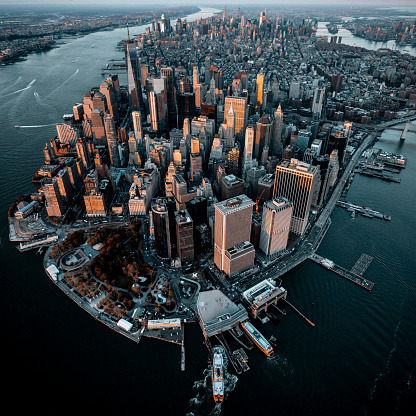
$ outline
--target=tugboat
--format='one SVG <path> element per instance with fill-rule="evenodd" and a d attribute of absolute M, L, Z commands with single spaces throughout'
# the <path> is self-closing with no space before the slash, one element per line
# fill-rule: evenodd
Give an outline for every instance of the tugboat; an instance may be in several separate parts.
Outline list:
<path fill-rule="evenodd" d="M 224 364 L 223 353 L 219 350 L 213 352 L 212 376 L 212 383 L 214 402 L 218 403 L 222 402 L 224 398 Z"/>

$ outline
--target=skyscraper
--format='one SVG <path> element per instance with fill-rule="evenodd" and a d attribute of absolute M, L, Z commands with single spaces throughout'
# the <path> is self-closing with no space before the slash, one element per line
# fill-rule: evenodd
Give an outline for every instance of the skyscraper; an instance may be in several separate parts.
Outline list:
<path fill-rule="evenodd" d="M 256 84 L 257 88 L 257 100 L 260 104 L 261 106 L 263 103 L 263 97 L 264 79 L 264 74 L 257 74 Z"/>
<path fill-rule="evenodd" d="M 259 160 L 262 154 L 264 146 L 269 146 L 270 142 L 271 132 L 271 125 L 270 120 L 267 116 L 263 116 L 256 124 L 256 131 L 255 140 L 254 144 L 253 157 Z"/>
<path fill-rule="evenodd" d="M 279 197 L 264 203 L 259 247 L 267 256 L 280 252 L 286 248 L 288 240 L 293 210 L 293 203 L 286 198 L 282 197 Z"/>
<path fill-rule="evenodd" d="M 175 212 L 176 227 L 177 243 L 177 250 L 179 258 L 183 261 L 194 261 L 194 250 L 193 221 L 191 217 L 186 209 L 179 211 Z"/>
<path fill-rule="evenodd" d="M 250 237 L 252 212 L 254 202 L 243 194 L 233 198 L 214 204 L 215 212 L 214 254 L 214 261 L 216 266 L 228 275 L 232 275 L 252 266 L 254 263 L 254 247 L 249 241 Z"/>
<path fill-rule="evenodd" d="M 58 183 L 55 179 L 46 178 L 41 180 L 43 192 L 45 196 L 47 213 L 49 217 L 61 217 L 64 213 L 64 207 Z"/>
<path fill-rule="evenodd" d="M 178 127 L 177 122 L 176 94 L 176 83 L 173 68 L 169 67 L 164 67 L 160 69 L 160 73 L 161 77 L 165 77 L 166 79 L 167 98 L 168 118 L 169 129 L 176 128 Z"/>
<path fill-rule="evenodd" d="M 121 167 L 119 151 L 118 146 L 118 139 L 117 135 L 113 116 L 110 114 L 106 114 L 104 117 L 104 122 L 107 139 L 108 148 L 111 162 L 113 166 L 118 168 Z"/>
<path fill-rule="evenodd" d="M 232 105 L 235 115 L 235 134 L 239 136 L 239 138 L 243 138 L 244 131 L 247 125 L 248 116 L 248 112 L 247 99 L 244 97 L 226 97 L 224 104 L 224 114 L 228 114 Z"/>
<path fill-rule="evenodd" d="M 291 227 L 291 231 L 302 236 L 308 223 L 309 214 L 311 206 L 312 199 L 319 173 L 318 167 L 310 165 L 292 158 L 291 160 L 284 160 L 276 167 L 276 171 L 274 191 L 274 198 L 282 196 L 293 202 L 293 213 Z"/>
<path fill-rule="evenodd" d="M 140 65 L 138 59 L 136 48 L 136 43 L 132 40 L 128 39 L 125 43 L 125 58 L 127 74 L 127 85 L 130 98 L 130 103 L 132 108 L 136 110 L 144 110 L 143 105 L 143 101 L 141 93 L 140 70 Z"/>
<path fill-rule="evenodd" d="M 324 96 L 325 90 L 322 88 L 316 87 L 314 93 L 313 99 L 312 101 L 312 105 L 311 109 L 313 114 L 318 114 L 319 118 L 321 116 L 323 103 Z"/>

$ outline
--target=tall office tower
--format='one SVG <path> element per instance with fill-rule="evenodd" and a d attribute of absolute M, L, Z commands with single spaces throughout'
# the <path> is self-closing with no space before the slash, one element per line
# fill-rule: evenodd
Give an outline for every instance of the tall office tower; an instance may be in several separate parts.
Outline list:
<path fill-rule="evenodd" d="M 169 166 L 166 174 L 165 181 L 165 193 L 167 197 L 172 196 L 173 196 L 173 177 L 177 172 L 176 173 L 176 168 L 174 162 L 172 161 Z"/>
<path fill-rule="evenodd" d="M 175 212 L 176 227 L 177 243 L 177 247 L 178 257 L 183 261 L 194 261 L 194 240 L 193 231 L 194 227 L 192 218 L 191 217 L 186 209 Z"/>
<path fill-rule="evenodd" d="M 151 75 L 149 69 L 149 65 L 144 63 L 142 64 L 141 62 L 140 67 L 140 73 L 141 85 L 144 86 L 146 85 L 146 79 L 151 77 Z"/>
<path fill-rule="evenodd" d="M 304 129 L 300 129 L 298 132 L 297 139 L 297 146 L 300 150 L 304 152 L 308 147 L 309 149 L 312 139 L 312 133 L 309 131 Z"/>
<path fill-rule="evenodd" d="M 154 91 L 150 91 L 149 96 L 149 105 L 150 119 L 150 123 L 152 130 L 156 131 L 158 135 L 168 132 L 168 120 L 166 112 L 167 107 L 166 106 L 164 98 L 164 95 L 158 94 Z"/>
<path fill-rule="evenodd" d="M 244 35 L 245 27 L 245 23 L 244 14 L 241 19 L 241 24 L 240 22 L 241 30 L 241 34 Z"/>
<path fill-rule="evenodd" d="M 41 181 L 43 193 L 45 197 L 47 213 L 49 217 L 61 217 L 64 213 L 64 206 L 59 188 L 58 182 L 56 180 L 49 178 L 45 178 Z"/>
<path fill-rule="evenodd" d="M 190 180 L 193 182 L 200 180 L 202 180 L 202 157 L 200 153 L 194 153 L 190 155 Z"/>
<path fill-rule="evenodd" d="M 237 196 L 243 194 L 244 190 L 245 183 L 242 179 L 235 176 L 235 175 L 230 174 L 223 177 L 221 181 L 221 200 L 232 198 Z"/>
<path fill-rule="evenodd" d="M 239 175 L 239 149 L 235 147 L 228 152 L 228 173 L 237 176 Z"/>
<path fill-rule="evenodd" d="M 210 156 L 211 159 L 213 159 L 217 160 L 222 159 L 223 155 L 223 147 L 220 140 L 218 135 L 215 135 L 211 149 Z"/>
<path fill-rule="evenodd" d="M 141 92 L 140 71 L 140 65 L 138 59 L 136 47 L 136 43 L 132 40 L 129 39 L 125 41 L 125 57 L 127 76 L 127 86 L 130 99 L 130 104 L 132 109 L 139 110 L 143 111 L 143 100 Z"/>
<path fill-rule="evenodd" d="M 193 89 L 195 96 L 195 106 L 199 108 L 201 108 L 201 107 L 203 103 L 203 97 L 204 93 L 202 90 L 202 84 L 198 83 L 199 84 L 194 84 Z"/>
<path fill-rule="evenodd" d="M 200 116 L 192 119 L 191 124 L 191 134 L 194 135 L 199 135 L 199 134 L 203 128 L 204 129 L 208 142 L 209 146 L 213 145 L 211 144 L 214 138 L 215 132 L 215 120 L 209 118 L 205 116 Z"/>
<path fill-rule="evenodd" d="M 178 18 L 175 26 L 176 34 L 182 34 L 182 27 L 183 29 L 182 23 L 180 18 Z"/>
<path fill-rule="evenodd" d="M 323 102 L 325 90 L 322 88 L 316 87 L 314 92 L 311 109 L 312 113 L 318 115 L 318 117 L 321 117 Z"/>
<path fill-rule="evenodd" d="M 230 276 L 250 267 L 254 264 L 254 257 L 255 251 L 253 245 L 249 242 L 251 230 L 251 223 L 252 213 L 254 202 L 243 194 L 236 197 L 214 204 L 215 214 L 214 253 L 214 262 L 216 266 Z"/>
<path fill-rule="evenodd" d="M 300 82 L 297 80 L 292 80 L 289 90 L 289 97 L 288 95 L 289 100 L 294 99 L 294 100 L 298 100 L 300 97 Z"/>
<path fill-rule="evenodd" d="M 275 78 L 272 85 L 273 103 L 274 106 L 277 103 L 279 91 L 279 83 L 277 79 L 278 78 Z"/>
<path fill-rule="evenodd" d="M 176 166 L 182 166 L 182 155 L 180 149 L 175 149 L 173 153 L 173 162 L 175 165 Z"/>
<path fill-rule="evenodd" d="M 284 160 L 276 167 L 276 171 L 274 191 L 274 198 L 282 196 L 293 202 L 294 207 L 291 226 L 291 231 L 296 234 L 302 235 L 307 227 L 312 200 L 319 173 L 318 167 L 310 165 L 292 158 L 291 160 Z"/>
<path fill-rule="evenodd" d="M 179 129 L 183 128 L 183 124 L 185 119 L 187 118 L 191 119 L 195 117 L 196 110 L 195 101 L 195 93 L 179 93 L 177 96 L 178 111 L 177 122 Z"/>
<path fill-rule="evenodd" d="M 268 256 L 281 252 L 286 248 L 288 240 L 293 210 L 293 203 L 286 198 L 282 197 L 278 197 L 270 201 L 265 202 L 262 217 L 262 221 L 259 248 Z"/>
<path fill-rule="evenodd" d="M 211 85 L 210 84 L 210 68 L 211 66 L 210 59 L 208 56 L 206 58 L 205 56 L 204 74 L 205 76 L 204 83 L 207 86 Z"/>
<path fill-rule="evenodd" d="M 132 117 L 133 127 L 134 131 L 134 135 L 137 142 L 141 141 L 143 137 L 142 132 L 142 128 L 141 115 L 140 111 L 134 111 L 131 113 Z"/>
<path fill-rule="evenodd" d="M 102 110 L 104 112 L 102 113 L 106 113 L 110 110 L 108 110 L 108 106 L 106 98 L 100 91 L 96 91 L 93 93 L 92 100 L 92 105 L 94 109 L 98 108 Z"/>
<path fill-rule="evenodd" d="M 64 169 L 68 172 L 70 183 L 72 187 L 72 189 L 76 192 L 78 192 L 82 185 L 81 177 L 78 171 L 78 169 L 77 164 L 75 159 L 71 157 L 72 158 L 67 158 L 65 159 L 65 163 L 66 167 Z"/>
<path fill-rule="evenodd" d="M 118 105 L 113 87 L 110 82 L 104 81 L 100 86 L 100 92 L 105 96 L 108 109 L 109 113 L 112 114 L 115 120 L 118 120 L 119 116 L 118 107 Z"/>
<path fill-rule="evenodd" d="M 191 82 L 188 76 L 183 76 L 179 81 L 179 92 L 182 93 L 190 93 L 194 92 L 192 90 Z M 179 107 L 179 102 L 178 105 Z"/>
<path fill-rule="evenodd" d="M 65 123 L 61 123 L 63 124 L 57 124 L 56 127 L 58 138 L 60 143 L 65 144 L 69 144 L 72 148 L 78 139 L 79 135 L 77 129 L 76 129 L 70 125 Z"/>
<path fill-rule="evenodd" d="M 248 112 L 247 97 L 226 97 L 224 104 L 224 114 L 228 114 L 232 105 L 235 115 L 235 134 L 242 140 L 244 137 L 245 129 L 247 125 L 248 116 Z"/>
<path fill-rule="evenodd" d="M 341 166 L 344 160 L 345 152 L 348 142 L 348 138 L 344 134 L 343 130 L 333 130 L 329 137 L 326 153 L 330 155 L 333 150 L 337 150 L 339 165 Z"/>
<path fill-rule="evenodd" d="M 91 131 L 94 145 L 99 146 L 106 146 L 107 142 L 105 131 L 104 120 L 104 112 L 100 109 L 93 109 L 91 113 Z"/>
<path fill-rule="evenodd" d="M 199 139 L 195 137 L 192 137 L 191 140 L 191 154 L 199 153 L 200 151 L 200 146 Z"/>
<path fill-rule="evenodd" d="M 172 258 L 172 235 L 175 239 L 174 245 L 176 246 L 176 230 L 175 217 L 174 213 L 176 209 L 176 205 L 174 199 L 170 197 L 165 198 L 157 198 L 153 200 L 151 206 L 156 248 L 157 255 L 162 258 Z"/>
<path fill-rule="evenodd" d="M 207 223 L 207 197 L 201 196 L 197 196 L 193 198 L 193 199 L 186 203 L 186 208 L 193 221 L 194 228 L 201 224 Z M 207 185 L 205 177 L 204 185 Z"/>
<path fill-rule="evenodd" d="M 225 150 L 229 150 L 234 147 L 235 141 L 235 113 L 231 104 L 230 108 L 226 116 L 226 120 L 221 125 L 218 132 L 224 148 Z"/>
<path fill-rule="evenodd" d="M 338 74 L 331 75 L 330 80 L 330 91 L 333 92 L 340 92 L 342 84 L 343 78 L 343 76 L 339 74 Z"/>
<path fill-rule="evenodd" d="M 264 74 L 257 74 L 256 84 L 257 92 L 257 100 L 260 104 L 261 106 L 263 103 L 263 98 L 264 80 Z"/>
<path fill-rule="evenodd" d="M 338 152 L 337 150 L 333 150 L 330 155 L 330 164 L 332 167 L 332 172 L 329 179 L 329 186 L 333 186 L 335 184 L 339 171 L 339 163 Z"/>
<path fill-rule="evenodd" d="M 265 7 L 264 11 L 262 11 L 260 15 L 259 24 L 260 26 L 264 24 L 266 21 L 266 9 Z"/>
<path fill-rule="evenodd" d="M 331 175 L 332 167 L 330 164 L 330 159 L 328 155 L 322 156 L 315 156 L 312 162 L 312 164 L 319 167 L 320 177 L 319 185 L 316 190 L 316 204 L 321 206 L 328 193 L 330 187 L 329 184 L 329 180 Z"/>
<path fill-rule="evenodd" d="M 262 155 L 261 153 L 260 161 L 261 165 L 265 166 L 267 163 L 269 156 L 269 146 L 265 145 L 263 148 Z"/>
<path fill-rule="evenodd" d="M 195 65 L 192 66 L 193 70 L 193 77 L 192 79 L 193 87 L 195 90 L 195 87 L 198 83 L 199 85 L 199 72 L 198 65 L 193 64 Z"/>
<path fill-rule="evenodd" d="M 86 215 L 89 217 L 100 217 L 106 215 L 107 209 L 105 199 L 105 195 L 97 188 L 92 188 L 91 192 L 84 194 L 84 201 L 86 209 Z"/>
<path fill-rule="evenodd" d="M 116 103 L 119 104 L 121 103 L 121 99 L 120 86 L 119 79 L 117 74 L 111 74 L 106 78 L 106 82 L 109 83 L 112 87 L 114 94 Z"/>
<path fill-rule="evenodd" d="M 314 139 L 311 145 L 311 149 L 316 151 L 316 155 L 321 155 L 322 145 L 322 140 L 318 139 Z"/>
<path fill-rule="evenodd" d="M 241 171 L 242 179 L 245 180 L 247 171 L 253 167 L 258 166 L 258 160 L 252 157 L 253 153 L 254 140 L 255 136 L 255 130 L 253 125 L 249 125 L 246 130 L 245 135 L 245 144 L 243 157 Z"/>
<path fill-rule="evenodd" d="M 117 168 L 121 167 L 119 150 L 118 147 L 118 140 L 113 116 L 110 114 L 106 114 L 104 117 L 104 122 L 110 158 L 112 166 Z"/>
<path fill-rule="evenodd" d="M 66 202 L 66 204 L 70 204 L 72 200 L 73 196 L 73 192 L 71 183 L 69 175 L 67 168 L 64 168 L 59 171 L 55 177 L 57 184 L 58 182 L 59 191 L 61 195 L 61 197 L 63 197 Z"/>
<path fill-rule="evenodd" d="M 91 160 L 88 149 L 86 144 L 82 139 L 78 139 L 76 143 L 77 156 L 82 162 L 87 169 L 91 166 Z"/>
<path fill-rule="evenodd" d="M 166 77 L 167 98 L 168 116 L 169 129 L 176 128 L 178 127 L 177 122 L 177 118 L 176 95 L 176 83 L 173 68 L 169 67 L 164 67 L 160 69 L 160 73 L 161 77 Z"/>
<path fill-rule="evenodd" d="M 271 130 L 271 125 L 269 117 L 263 116 L 256 124 L 256 130 L 254 146 L 253 153 L 253 157 L 259 160 L 262 154 L 264 146 L 270 146 Z"/>
<path fill-rule="evenodd" d="M 79 103 L 78 103 L 73 106 L 73 108 L 74 120 L 79 122 L 83 120 L 84 116 L 83 109 L 83 105 Z"/>
<path fill-rule="evenodd" d="M 257 206 L 257 210 L 259 206 L 262 207 L 264 202 L 271 200 L 273 198 L 274 182 L 274 174 L 268 173 L 261 177 L 258 181 L 256 202 Z"/>

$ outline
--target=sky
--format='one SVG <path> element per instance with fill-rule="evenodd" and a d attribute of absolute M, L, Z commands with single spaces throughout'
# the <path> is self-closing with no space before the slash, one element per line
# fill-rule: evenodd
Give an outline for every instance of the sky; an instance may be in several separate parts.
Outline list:
<path fill-rule="evenodd" d="M 276 6 L 283 5 L 303 4 L 308 5 L 321 5 L 323 4 L 344 6 L 355 5 L 377 5 L 385 7 L 403 5 L 416 6 L 416 0 L 326 0 L 261 0 L 257 2 L 258 7 L 270 5 Z M 35 4 L 52 4 L 57 5 L 61 4 L 72 5 L 95 5 L 110 4 L 143 6 L 142 2 L 138 0 L 49 0 L 0 0 L 0 5 Z M 223 5 L 238 6 L 248 5 L 253 6 L 253 0 L 207 0 L 203 1 L 193 0 L 152 0 L 151 5 L 179 6 L 183 5 L 212 6 L 219 6 L 223 7 Z"/>

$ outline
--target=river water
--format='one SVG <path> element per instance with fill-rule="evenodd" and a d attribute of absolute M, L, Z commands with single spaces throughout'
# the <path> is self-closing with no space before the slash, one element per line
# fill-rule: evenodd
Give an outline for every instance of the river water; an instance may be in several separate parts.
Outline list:
<path fill-rule="evenodd" d="M 415 408 L 416 378 L 416 294 L 415 217 L 416 134 L 409 132 L 405 142 L 399 142 L 400 131 L 385 131 L 376 146 L 384 150 L 407 155 L 409 164 L 400 174 L 401 184 L 357 175 L 348 194 L 350 202 L 369 206 L 392 216 L 391 222 L 358 216 L 353 220 L 346 211 L 336 208 L 332 216 L 332 224 L 318 253 L 350 269 L 363 252 L 375 258 L 364 276 L 377 284 L 371 293 L 308 260 L 284 276 L 283 284 L 288 290 L 288 299 L 317 326 L 312 327 L 290 310 L 277 327 L 271 327 L 280 342 L 273 359 L 268 359 L 258 350 L 249 351 L 250 372 L 230 378 L 226 400 L 221 406 L 214 407 L 209 384 L 204 386 L 207 353 L 199 325 L 185 326 L 186 372 L 180 372 L 180 347 L 146 338 L 138 345 L 102 325 L 78 307 L 51 282 L 43 270 L 41 257 L 33 252 L 22 254 L 8 240 L 7 210 L 17 195 L 33 191 L 31 177 L 43 160 L 42 150 L 46 141 L 56 134 L 54 126 L 91 87 L 98 86 L 102 79 L 100 70 L 110 59 L 123 56 L 114 50 L 117 42 L 126 37 L 123 28 L 109 32 L 99 32 L 75 39 L 49 52 L 30 55 L 25 61 L 0 69 L 0 163 L 1 216 L 0 243 L 3 344 L 7 347 L 2 361 L 6 383 L 5 397 L 14 400 L 15 408 L 21 410 L 41 410 L 45 414 L 57 414 L 67 410 L 78 414 L 161 413 L 184 415 L 191 411 L 198 415 L 218 414 L 227 415 L 269 414 L 290 415 L 408 415 L 411 407 Z M 133 28 L 130 33 L 138 33 L 145 28 Z M 13 125 L 30 126 L 16 130 Z"/>
<path fill-rule="evenodd" d="M 326 26 L 329 22 L 318 22 L 318 28 L 317 26 L 316 36 L 326 36 L 330 39 L 331 36 L 335 36 L 342 37 L 342 43 L 348 45 L 360 47 L 370 50 L 376 50 L 380 48 L 387 48 L 397 50 L 411 55 L 416 57 L 416 49 L 410 45 L 402 44 L 397 44 L 395 40 L 391 40 L 384 42 L 377 42 L 356 36 L 355 36 L 348 30 L 339 25 L 338 26 L 338 32 L 334 35 L 329 32 Z"/>

